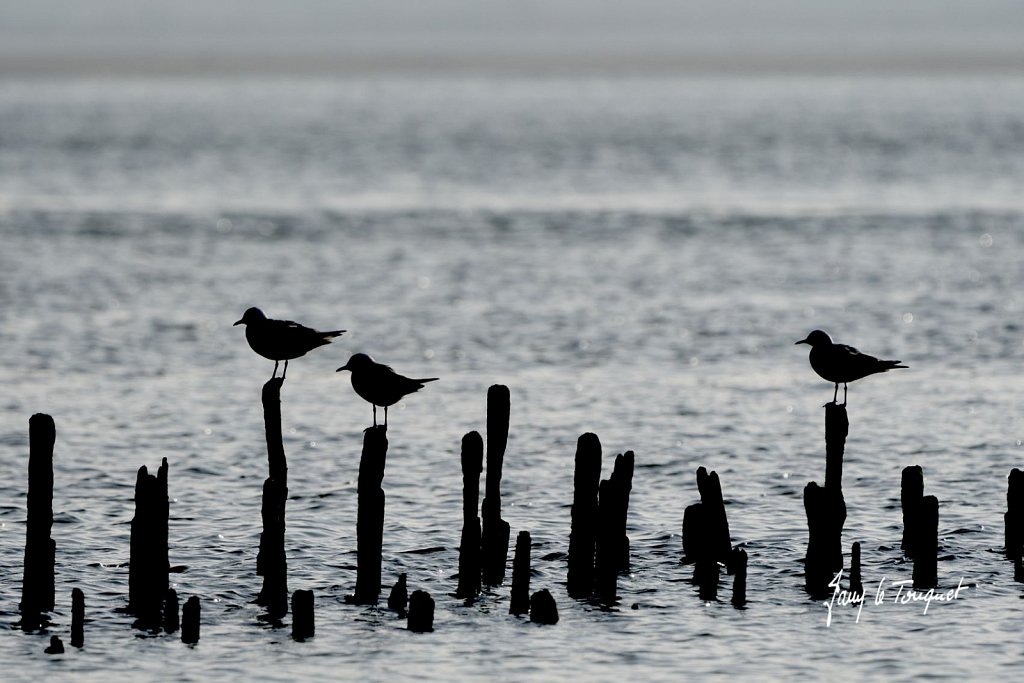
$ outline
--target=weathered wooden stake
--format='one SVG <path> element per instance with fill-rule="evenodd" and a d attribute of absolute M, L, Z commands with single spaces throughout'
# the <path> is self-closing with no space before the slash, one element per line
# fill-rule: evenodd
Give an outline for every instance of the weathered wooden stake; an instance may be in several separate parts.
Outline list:
<path fill-rule="evenodd" d="M 159 629 L 162 621 L 161 615 L 169 583 L 168 523 L 169 519 L 168 461 L 164 457 L 156 475 L 150 475 L 145 465 L 138 469 L 135 493 L 135 514 L 131 522 L 128 611 L 136 616 L 135 627 L 145 629 Z"/>
<path fill-rule="evenodd" d="M 707 527 L 706 541 L 711 559 L 728 566 L 730 561 L 732 548 L 731 539 L 724 503 L 724 499 L 718 474 L 714 470 L 709 474 L 705 467 L 701 466 L 697 470 L 696 479 L 703 509 L 704 523 Z"/>
<path fill-rule="evenodd" d="M 434 602 L 428 592 L 417 590 L 411 594 L 407 624 L 407 629 L 414 632 L 429 632 L 433 630 Z"/>
<path fill-rule="evenodd" d="M 179 601 L 176 591 L 172 588 L 167 590 L 164 602 L 163 619 L 163 628 L 166 633 L 172 633 L 178 630 L 180 626 L 179 611 Z"/>
<path fill-rule="evenodd" d="M 617 598 L 617 577 L 620 572 L 628 567 L 629 543 L 626 531 L 629 498 L 634 468 L 634 452 L 628 451 L 616 456 L 613 471 L 609 479 L 600 482 L 599 489 L 598 522 L 599 526 L 596 543 L 595 578 L 597 595 L 604 604 L 612 604 Z"/>
<path fill-rule="evenodd" d="M 54 635 L 50 637 L 50 645 L 43 651 L 47 654 L 63 654 L 65 651 L 62 641 L 58 636 Z"/>
<path fill-rule="evenodd" d="M 358 500 L 357 519 L 357 577 L 354 595 L 346 597 L 346 602 L 357 604 L 377 604 L 382 587 L 382 545 L 385 504 L 385 495 L 382 488 L 388 444 L 385 426 L 377 426 L 364 429 L 364 440 L 357 485 Z"/>
<path fill-rule="evenodd" d="M 914 545 L 915 551 L 913 573 L 913 584 L 915 589 L 928 589 L 937 587 L 937 568 L 939 503 L 935 496 L 924 496 L 921 503 L 919 533 Z"/>
<path fill-rule="evenodd" d="M 42 614 L 53 610 L 55 602 L 55 542 L 51 537 L 53 518 L 52 504 L 53 494 L 53 451 L 56 435 L 54 421 L 48 414 L 34 414 L 29 421 L 30 450 L 28 468 L 27 524 L 22 593 L 20 608 L 22 618 L 21 625 L 24 630 L 38 629 L 44 622 Z"/>
<path fill-rule="evenodd" d="M 904 526 L 901 547 L 906 557 L 913 558 L 915 553 L 914 543 L 919 535 L 920 515 L 920 508 L 924 490 L 924 478 L 922 466 L 906 466 L 902 471 L 901 478 L 901 504 Z"/>
<path fill-rule="evenodd" d="M 487 395 L 487 467 L 485 493 L 482 509 L 482 582 L 490 586 L 501 585 L 505 577 L 510 531 L 510 525 L 501 518 L 501 497 L 500 488 L 503 460 L 507 445 L 510 414 L 510 395 L 508 387 L 501 385 L 491 385 Z"/>
<path fill-rule="evenodd" d="M 73 647 L 81 648 L 84 644 L 84 593 L 78 588 L 72 589 L 72 611 L 71 638 L 70 642 Z"/>
<path fill-rule="evenodd" d="M 262 400 L 265 422 L 265 430 L 268 453 L 269 476 L 264 482 L 262 502 L 263 531 L 260 538 L 260 546 L 257 558 L 257 574 L 263 576 L 263 585 L 257 599 L 257 603 L 266 607 L 269 617 L 277 619 L 285 615 L 288 609 L 287 564 L 285 549 L 285 510 L 288 493 L 287 475 L 288 469 L 282 438 L 280 393 L 283 377 L 276 377 L 267 381 L 262 390 Z"/>
<path fill-rule="evenodd" d="M 296 590 L 292 596 L 291 610 L 292 614 L 292 636 L 295 641 L 302 641 L 315 636 L 314 603 L 314 595 L 312 590 Z"/>
<path fill-rule="evenodd" d="M 747 601 L 746 592 L 746 582 L 747 576 L 748 556 L 744 549 L 737 548 L 732 551 L 732 557 L 729 564 L 734 574 L 733 591 L 731 602 L 736 607 L 741 607 L 745 605 Z"/>
<path fill-rule="evenodd" d="M 557 624 L 559 617 L 556 603 L 553 597 L 547 589 L 543 589 L 531 595 L 530 602 L 530 618 L 531 622 L 548 625 Z"/>
<path fill-rule="evenodd" d="M 509 613 L 515 615 L 525 614 L 529 611 L 530 603 L 531 545 L 531 539 L 529 531 L 522 531 L 518 533 L 513 563 L 513 573 Z"/>
<path fill-rule="evenodd" d="M 478 432 L 474 431 L 465 435 L 462 440 L 461 459 L 463 478 L 463 524 L 459 550 L 459 578 L 456 597 L 463 599 L 473 599 L 479 594 L 481 586 L 481 521 L 478 514 L 479 498 L 479 482 L 483 464 L 483 440 Z"/>
<path fill-rule="evenodd" d="M 847 513 L 842 487 L 842 467 L 845 445 L 849 424 L 845 405 L 830 403 L 825 405 L 826 465 L 825 486 L 821 487 L 815 482 L 811 482 L 804 488 L 804 503 L 808 524 L 808 547 L 805 562 L 805 588 L 811 595 L 818 596 L 828 593 L 828 584 L 843 567 L 842 532 Z"/>
<path fill-rule="evenodd" d="M 201 608 L 198 596 L 191 596 L 185 603 L 182 609 L 181 632 L 181 638 L 183 642 L 190 644 L 198 643 L 200 636 L 200 626 Z"/>
<path fill-rule="evenodd" d="M 1017 468 L 1013 468 L 1010 473 L 1008 479 L 1007 502 L 1007 511 L 1004 515 L 1005 552 L 1008 559 L 1015 560 L 1023 555 L 1024 549 L 1024 472 Z"/>
<path fill-rule="evenodd" d="M 861 564 L 861 545 L 859 541 L 852 544 L 851 559 L 851 566 L 849 578 L 850 592 L 857 595 L 864 595 L 864 590 L 862 581 Z"/>
<path fill-rule="evenodd" d="M 567 591 L 572 598 L 589 598 L 593 593 L 595 585 L 594 573 L 595 549 L 597 530 L 598 494 L 601 466 L 601 444 L 596 434 L 586 433 L 579 437 L 575 456 L 574 493 L 571 514 L 571 527 L 568 556 Z"/>
<path fill-rule="evenodd" d="M 408 599 L 407 580 L 407 574 L 402 572 L 389 594 L 388 601 L 388 608 L 396 612 L 400 618 L 406 616 Z"/>

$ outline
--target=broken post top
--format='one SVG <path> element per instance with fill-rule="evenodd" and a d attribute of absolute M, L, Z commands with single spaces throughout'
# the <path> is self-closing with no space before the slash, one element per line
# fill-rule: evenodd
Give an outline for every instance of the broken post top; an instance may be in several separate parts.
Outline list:
<path fill-rule="evenodd" d="M 55 440 L 55 424 L 53 419 L 49 414 L 38 413 L 31 416 L 29 421 L 30 437 L 30 447 L 33 445 L 51 449 Z"/>
<path fill-rule="evenodd" d="M 280 391 L 283 384 L 284 378 L 280 377 L 275 377 L 270 379 L 263 385 L 262 396 L 264 403 L 269 399 L 280 401 Z"/>
<path fill-rule="evenodd" d="M 483 468 L 483 441 L 481 436 L 477 431 L 472 431 L 464 435 L 461 446 L 461 464 L 464 477 L 476 477 L 478 480 Z"/>
<path fill-rule="evenodd" d="M 510 413 L 510 395 L 508 387 L 503 385 L 493 385 L 488 389 L 487 398 L 487 425 L 486 438 L 487 450 L 486 454 L 487 468 L 485 487 L 485 497 L 494 500 L 500 500 L 500 483 L 502 475 L 502 466 L 508 438 Z"/>

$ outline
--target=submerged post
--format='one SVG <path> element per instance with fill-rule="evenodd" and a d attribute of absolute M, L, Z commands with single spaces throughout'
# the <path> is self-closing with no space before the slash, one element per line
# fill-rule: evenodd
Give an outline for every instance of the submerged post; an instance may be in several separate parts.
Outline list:
<path fill-rule="evenodd" d="M 78 588 L 72 589 L 72 611 L 71 638 L 70 642 L 73 647 L 81 648 L 84 644 L 84 612 L 85 608 L 84 599 L 84 593 Z"/>
<path fill-rule="evenodd" d="M 21 607 L 22 628 L 28 630 L 37 628 L 42 625 L 41 613 L 53 611 L 55 601 L 55 542 L 51 537 L 53 518 L 52 504 L 53 494 L 53 451 L 56 435 L 54 422 L 51 416 L 44 414 L 34 414 L 29 421 L 29 448 L 27 510 L 27 525 Z"/>
<path fill-rule="evenodd" d="M 390 591 L 388 599 L 388 608 L 396 612 L 400 618 L 406 616 L 408 600 L 407 579 L 407 574 L 403 572 L 400 574 L 398 579 Z"/>
<path fill-rule="evenodd" d="M 625 453 L 617 455 L 612 473 L 608 480 L 601 481 L 599 487 L 598 519 L 599 527 L 596 543 L 596 554 L 595 571 L 596 593 L 602 602 L 610 605 L 617 599 L 617 578 L 619 573 L 629 566 L 629 541 L 626 532 L 629 496 L 631 490 L 635 456 L 631 450 Z"/>
<path fill-rule="evenodd" d="M 917 589 L 928 589 L 937 587 L 938 517 L 939 502 L 935 496 L 924 496 L 921 503 L 919 534 L 915 544 L 915 548 L 913 572 L 913 586 Z"/>
<path fill-rule="evenodd" d="M 601 444 L 596 434 L 586 433 L 578 438 L 575 459 L 573 504 L 571 510 L 571 526 L 568 557 L 567 590 L 572 598 L 589 598 L 594 589 L 594 569 L 597 528 L 598 494 L 601 466 Z"/>
<path fill-rule="evenodd" d="M 292 596 L 292 636 L 295 641 L 302 641 L 311 638 L 315 635 L 314 600 L 313 590 L 296 590 Z"/>
<path fill-rule="evenodd" d="M 181 640 L 188 644 L 193 644 L 198 643 L 200 636 L 200 626 L 201 608 L 198 596 L 191 596 L 185 603 L 182 609 L 181 630 Z"/>
<path fill-rule="evenodd" d="M 473 599 L 479 594 L 481 586 L 481 521 L 477 513 L 479 502 L 479 481 L 483 465 L 483 441 L 478 432 L 473 431 L 465 435 L 462 440 L 461 459 L 463 478 L 463 524 L 459 550 L 459 578 L 456 597 L 464 599 Z"/>
<path fill-rule="evenodd" d="M 919 534 L 920 512 L 924 489 L 924 478 L 922 466 L 906 466 L 902 471 L 901 478 L 901 504 L 904 528 L 901 544 L 905 557 L 914 558 L 914 543 Z"/>
<path fill-rule="evenodd" d="M 859 541 L 852 544 L 851 557 L 851 566 L 849 578 L 850 590 L 851 593 L 862 596 L 864 592 L 861 569 L 861 545 Z"/>
<path fill-rule="evenodd" d="M 558 623 L 559 617 L 556 603 L 553 597 L 547 589 L 543 589 L 531 595 L 529 612 L 531 622 L 548 625 L 552 625 Z"/>
<path fill-rule="evenodd" d="M 430 594 L 422 590 L 416 590 L 411 594 L 407 623 L 407 629 L 414 632 L 429 632 L 433 630 L 434 602 Z"/>
<path fill-rule="evenodd" d="M 730 564 L 734 575 L 733 592 L 731 601 L 734 607 L 742 607 L 746 604 L 747 600 L 746 594 L 748 557 L 744 549 L 737 548 L 732 551 L 732 557 Z"/>
<path fill-rule="evenodd" d="M 1013 468 L 1010 473 L 1008 479 L 1007 502 L 1007 511 L 1004 516 L 1005 553 L 1007 558 L 1014 560 L 1021 557 L 1024 550 L 1024 472 L 1017 468 Z"/>
<path fill-rule="evenodd" d="M 531 539 L 529 531 L 522 531 L 518 533 L 513 563 L 513 574 L 509 613 L 515 615 L 525 614 L 529 611 L 530 601 L 531 545 Z"/>
<path fill-rule="evenodd" d="M 346 597 L 346 602 L 357 604 L 376 604 L 379 598 L 382 582 L 382 544 L 385 503 L 385 495 L 382 487 L 388 444 L 385 426 L 368 427 L 365 431 L 357 485 L 358 502 L 357 515 L 357 577 L 354 595 Z"/>
<path fill-rule="evenodd" d="M 257 558 L 257 574 L 263 576 L 263 585 L 256 602 L 266 607 L 271 618 L 276 619 L 286 614 L 288 609 L 287 564 L 285 549 L 285 507 L 288 494 L 287 477 L 287 463 L 282 441 L 280 392 L 283 381 L 283 377 L 274 377 L 266 382 L 262 391 L 266 438 L 268 453 L 269 476 L 264 482 L 262 502 L 263 531 L 260 538 L 260 546 Z"/>
<path fill-rule="evenodd" d="M 496 586 L 504 582 L 510 533 L 510 526 L 501 516 L 501 497 L 500 488 L 503 460 L 507 445 L 510 415 L 510 395 L 508 387 L 503 385 L 491 385 L 487 395 L 487 467 L 485 493 L 482 509 L 482 580 L 485 585 Z"/>

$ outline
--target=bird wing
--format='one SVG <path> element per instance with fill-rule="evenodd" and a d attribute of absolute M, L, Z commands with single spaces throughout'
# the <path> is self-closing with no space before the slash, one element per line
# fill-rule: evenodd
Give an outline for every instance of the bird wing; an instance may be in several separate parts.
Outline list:
<path fill-rule="evenodd" d="M 844 373 L 849 379 L 844 381 L 853 381 L 875 373 L 884 372 L 897 366 L 900 361 L 892 361 L 882 360 L 870 355 L 863 353 L 851 346 L 839 344 L 835 344 L 833 348 L 843 356 Z"/>

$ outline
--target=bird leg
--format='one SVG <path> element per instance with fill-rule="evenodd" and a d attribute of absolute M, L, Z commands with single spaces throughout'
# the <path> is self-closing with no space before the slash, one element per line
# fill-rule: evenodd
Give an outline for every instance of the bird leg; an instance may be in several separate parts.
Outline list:
<path fill-rule="evenodd" d="M 375 427 L 377 426 L 376 419 L 376 406 L 377 405 L 373 404 L 373 426 Z"/>
<path fill-rule="evenodd" d="M 384 425 L 386 429 L 387 423 L 387 415 L 388 407 L 386 406 L 384 406 L 384 414 L 385 416 L 384 421 Z"/>
<path fill-rule="evenodd" d="M 844 381 L 844 401 L 842 405 L 845 406 L 847 402 L 847 385 Z"/>
<path fill-rule="evenodd" d="M 282 381 L 283 379 L 284 381 L 287 370 L 288 364 L 288 360 L 284 360 L 284 368 L 282 374 Z"/>
<path fill-rule="evenodd" d="M 834 404 L 837 403 L 838 386 L 838 382 L 836 383 L 835 384 L 835 388 L 833 402 Z M 845 399 L 845 393 L 844 395 L 844 401 Z"/>
<path fill-rule="evenodd" d="M 272 375 L 272 379 L 276 378 L 276 373 L 278 369 L 278 361 L 275 361 L 275 365 L 274 370 Z"/>

